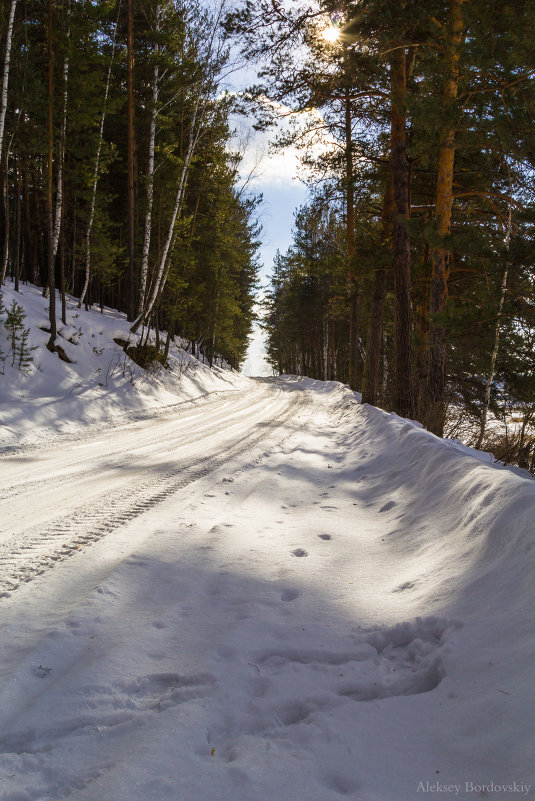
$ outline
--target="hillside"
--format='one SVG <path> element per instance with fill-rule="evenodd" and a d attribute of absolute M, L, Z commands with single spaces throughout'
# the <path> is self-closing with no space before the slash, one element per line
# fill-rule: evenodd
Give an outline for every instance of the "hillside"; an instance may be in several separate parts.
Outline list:
<path fill-rule="evenodd" d="M 225 392 L 243 387 L 248 380 L 235 371 L 215 365 L 211 369 L 183 348 L 189 345 L 176 337 L 169 351 L 167 369 L 156 363 L 148 370 L 143 369 L 126 354 L 123 346 L 115 341 L 137 343 L 140 337 L 131 334 L 124 314 L 108 308 L 93 307 L 90 311 L 78 307 L 77 298 L 67 299 L 67 326 L 58 323 L 58 341 L 69 362 L 64 361 L 46 349 L 48 320 L 48 300 L 42 297 L 42 290 L 30 284 L 23 286 L 18 294 L 14 291 L 12 282 L 8 281 L 2 289 L 4 308 L 10 309 L 14 301 L 25 310 L 24 329 L 29 328 L 28 352 L 32 361 L 24 371 L 12 365 L 7 332 L 0 324 L 0 351 L 3 355 L 0 379 L 0 446 L 34 442 L 58 433 L 73 434 L 113 423 L 141 418 L 145 415 L 164 411 L 214 392 Z M 154 343 L 154 330 L 150 338 Z"/>

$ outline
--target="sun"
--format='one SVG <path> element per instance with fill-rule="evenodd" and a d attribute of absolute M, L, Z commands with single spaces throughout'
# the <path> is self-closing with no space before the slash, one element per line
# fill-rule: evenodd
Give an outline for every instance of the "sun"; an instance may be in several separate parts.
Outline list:
<path fill-rule="evenodd" d="M 324 40 L 330 43 L 336 43 L 340 38 L 340 33 L 339 29 L 333 26 L 328 26 L 322 31 L 321 35 Z"/>

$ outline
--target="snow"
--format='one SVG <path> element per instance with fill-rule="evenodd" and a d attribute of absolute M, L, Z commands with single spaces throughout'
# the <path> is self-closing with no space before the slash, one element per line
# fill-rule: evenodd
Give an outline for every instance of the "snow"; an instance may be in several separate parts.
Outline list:
<path fill-rule="evenodd" d="M 29 346 L 36 347 L 28 375 L 12 367 L 9 357 L 4 363 L 5 376 L 0 375 L 0 446 L 30 443 L 49 438 L 55 434 L 78 434 L 98 429 L 104 421 L 116 424 L 171 409 L 178 403 L 196 400 L 210 393 L 237 390 L 246 385 L 246 379 L 240 373 L 215 366 L 212 370 L 175 343 L 170 350 L 168 371 L 162 367 L 148 374 L 126 356 L 124 349 L 113 340 L 138 341 L 129 333 L 129 325 L 123 314 L 105 307 L 102 314 L 96 307 L 87 312 L 77 308 L 77 299 L 67 298 L 67 327 L 58 320 L 58 342 L 72 363 L 68 365 L 44 347 L 49 338 L 48 303 L 40 289 L 32 285 L 22 285 L 20 294 L 15 292 L 11 282 L 2 288 L 3 304 L 8 310 L 14 300 L 23 307 L 27 316 L 23 326 L 30 328 Z M 0 325 L 0 350 L 6 354 L 8 348 Z"/>
<path fill-rule="evenodd" d="M 194 378 L 163 376 L 97 388 L 81 356 L 73 367 L 60 363 L 53 387 L 45 373 L 34 376 L 53 400 L 52 411 L 43 411 L 38 400 L 41 386 L 11 375 L 13 408 L 23 385 L 33 416 L 10 407 L 1 489 L 4 516 L 0 526 L 0 710 L 0 798 L 4 801 L 101 801 L 414 801 L 418 799 L 534 798 L 533 588 L 535 483 L 455 443 L 441 441 L 416 424 L 365 405 L 342 384 L 291 377 L 250 380 L 222 370 L 212 374 L 193 363 Z M 89 342 L 98 325 L 116 337 L 127 325 L 116 313 L 84 315 L 81 341 Z M 66 375 L 85 388 L 65 400 Z M 39 304 L 38 293 L 25 289 L 32 303 Z"/>

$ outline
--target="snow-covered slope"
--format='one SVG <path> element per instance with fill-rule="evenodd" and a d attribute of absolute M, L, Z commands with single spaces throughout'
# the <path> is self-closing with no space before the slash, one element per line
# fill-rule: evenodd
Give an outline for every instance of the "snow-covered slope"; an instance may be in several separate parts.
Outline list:
<path fill-rule="evenodd" d="M 55 452 L 37 449 L 3 454 L 2 505 L 13 506 L 13 523 L 0 537 L 0 571 L 9 583 L 0 604 L 0 782 L 2 801 L 303 801 L 412 801 L 426 799 L 534 798 L 534 661 L 533 592 L 535 483 L 440 440 L 414 424 L 356 402 L 355 396 L 340 384 L 289 379 L 253 381 L 238 392 L 145 420 L 69 441 Z M 61 498 L 63 517 L 52 505 Z"/>
<path fill-rule="evenodd" d="M 8 310 L 14 301 L 23 307 L 26 316 L 24 327 L 30 329 L 29 344 L 33 361 L 26 373 L 12 366 L 4 328 L 0 325 L 0 351 L 7 357 L 3 363 L 4 374 L 0 376 L 0 446 L 34 442 L 58 433 L 70 434 L 112 423 L 116 423 L 171 408 L 178 403 L 201 397 L 211 392 L 226 391 L 245 387 L 248 379 L 234 371 L 214 366 L 212 370 L 174 343 L 170 349 L 168 370 L 161 368 L 147 373 L 130 359 L 115 339 L 135 342 L 138 338 L 131 335 L 124 315 L 107 308 L 102 313 L 96 307 L 87 312 L 77 308 L 76 299 L 67 299 L 67 327 L 58 320 L 58 341 L 71 363 L 67 363 L 44 347 L 49 338 L 48 303 L 40 289 L 32 285 L 21 285 L 21 291 L 16 293 L 11 282 L 1 287 L 4 305 Z"/>

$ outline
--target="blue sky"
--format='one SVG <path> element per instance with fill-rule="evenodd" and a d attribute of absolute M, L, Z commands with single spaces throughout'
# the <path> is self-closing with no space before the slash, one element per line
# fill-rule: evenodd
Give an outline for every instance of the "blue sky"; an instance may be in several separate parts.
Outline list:
<path fill-rule="evenodd" d="M 269 153 L 269 145 L 278 132 L 275 128 L 265 132 L 255 132 L 252 126 L 255 120 L 238 116 L 233 121 L 237 131 L 235 143 L 244 154 L 240 173 L 246 178 L 252 172 L 252 177 L 246 188 L 255 194 L 262 193 L 263 201 L 257 212 L 262 226 L 260 256 L 262 267 L 260 277 L 262 284 L 266 285 L 270 277 L 274 256 L 277 249 L 284 253 L 290 245 L 295 210 L 305 202 L 308 187 L 298 178 L 299 161 L 296 152 L 292 147 L 283 152 Z M 263 358 L 263 339 L 261 330 L 255 325 L 249 353 L 241 369 L 248 375 L 271 375 L 272 371 Z M 225 88 L 230 91 L 239 91 L 255 83 L 257 79 L 254 65 L 249 64 L 230 73 L 225 83 Z M 240 145 L 243 140 L 247 142 L 246 146 Z"/>
<path fill-rule="evenodd" d="M 291 148 L 282 153 L 270 154 L 268 151 L 269 139 L 274 136 L 274 132 L 266 134 L 252 132 L 243 161 L 242 174 L 247 175 L 256 162 L 261 159 L 248 186 L 253 193 L 262 193 L 263 201 L 258 210 L 259 219 L 262 225 L 260 259 L 262 266 L 260 277 L 263 285 L 267 284 L 271 272 L 274 256 L 277 250 L 285 253 L 291 242 L 291 234 L 295 210 L 305 201 L 307 188 L 297 177 L 298 161 L 295 153 Z M 272 371 L 263 358 L 263 339 L 261 330 L 255 326 L 250 348 L 242 370 L 248 375 L 270 375 Z"/>
<path fill-rule="evenodd" d="M 270 275 L 274 256 L 278 248 L 282 252 L 286 251 L 291 242 L 291 230 L 293 222 L 294 210 L 303 203 L 306 193 L 306 188 L 303 183 L 296 180 L 277 183 L 259 180 L 255 190 L 263 193 L 264 201 L 260 209 L 260 218 L 263 226 L 260 258 L 263 266 L 261 272 L 261 281 L 265 285 Z M 248 375 L 271 375 L 272 371 L 263 356 L 264 352 L 264 341 L 261 329 L 255 326 L 247 357 L 242 367 L 242 371 Z"/>

